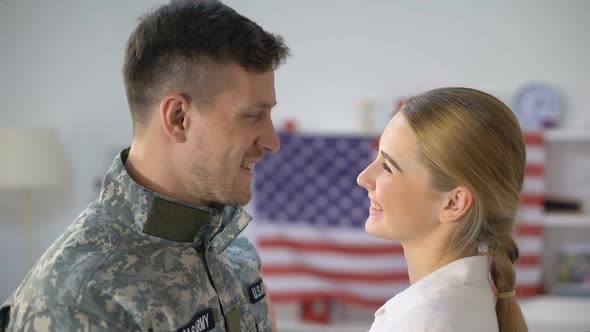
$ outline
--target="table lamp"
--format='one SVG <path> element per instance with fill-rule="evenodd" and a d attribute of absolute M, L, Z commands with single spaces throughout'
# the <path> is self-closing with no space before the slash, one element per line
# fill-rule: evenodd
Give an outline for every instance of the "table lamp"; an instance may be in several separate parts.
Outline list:
<path fill-rule="evenodd" d="M 63 147 L 55 131 L 48 128 L 0 128 L 0 189 L 13 190 L 18 191 L 20 195 L 20 221 L 23 228 L 26 247 L 26 257 L 28 263 L 32 263 L 31 235 L 32 231 L 32 191 L 39 189 L 56 187 L 63 183 L 65 163 Z"/>

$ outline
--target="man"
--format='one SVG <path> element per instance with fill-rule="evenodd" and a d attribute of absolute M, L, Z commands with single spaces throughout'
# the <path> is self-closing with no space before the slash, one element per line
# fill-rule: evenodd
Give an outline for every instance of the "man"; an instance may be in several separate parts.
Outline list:
<path fill-rule="evenodd" d="M 130 331 L 276 331 L 270 302 L 259 274 L 260 263 L 256 252 L 247 239 L 237 236 L 252 219 L 241 207 L 251 199 L 251 184 L 254 165 L 268 152 L 277 152 L 280 146 L 269 114 L 276 103 L 273 71 L 284 62 L 290 52 L 281 38 L 265 31 L 253 22 L 218 1 L 182 0 L 169 3 L 144 16 L 128 41 L 123 71 L 126 90 L 134 128 L 133 143 L 117 156 L 105 177 L 99 198 L 86 209 L 40 259 L 2 309 L 0 316 L 8 330 L 25 331 L 115 330 Z"/>

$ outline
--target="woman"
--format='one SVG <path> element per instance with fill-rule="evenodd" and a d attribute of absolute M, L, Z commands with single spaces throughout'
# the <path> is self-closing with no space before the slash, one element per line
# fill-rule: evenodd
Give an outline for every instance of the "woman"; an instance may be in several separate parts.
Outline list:
<path fill-rule="evenodd" d="M 358 184 L 366 189 L 371 200 L 370 215 L 366 223 L 366 231 L 373 236 L 400 241 L 404 250 L 411 286 L 388 301 L 376 313 L 370 332 L 393 331 L 487 331 L 518 332 L 528 330 L 514 293 L 515 279 L 514 263 L 518 257 L 518 248 L 512 236 L 515 215 L 519 205 L 525 165 L 525 146 L 520 126 L 510 109 L 496 98 L 480 91 L 464 88 L 444 88 L 430 91 L 409 99 L 389 123 L 380 140 L 378 158 L 358 176 Z M 495 298 L 489 275 L 498 292 Z"/>

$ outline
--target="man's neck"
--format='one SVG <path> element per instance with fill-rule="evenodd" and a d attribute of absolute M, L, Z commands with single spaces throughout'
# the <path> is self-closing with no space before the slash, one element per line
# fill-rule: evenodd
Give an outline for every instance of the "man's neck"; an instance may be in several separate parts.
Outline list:
<path fill-rule="evenodd" d="M 143 187 L 153 192 L 195 205 L 208 206 L 209 202 L 202 201 L 188 195 L 182 194 L 183 188 L 186 188 L 187 183 L 180 183 L 173 177 L 174 171 L 165 167 L 170 167 L 166 161 L 166 157 L 154 157 L 154 154 L 150 153 L 141 145 L 134 142 L 131 146 L 127 160 L 125 162 L 125 167 L 130 177 L 137 183 Z"/>

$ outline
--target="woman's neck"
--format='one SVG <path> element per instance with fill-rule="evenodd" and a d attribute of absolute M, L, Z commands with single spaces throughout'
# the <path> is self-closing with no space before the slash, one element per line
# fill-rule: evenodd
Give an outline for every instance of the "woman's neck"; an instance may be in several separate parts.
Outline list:
<path fill-rule="evenodd" d="M 429 240 L 415 241 L 402 241 L 402 245 L 404 249 L 404 253 L 407 265 L 410 282 L 412 285 L 436 270 L 456 260 L 467 256 L 452 256 L 447 254 L 447 241 L 434 241 L 430 238 Z"/>

